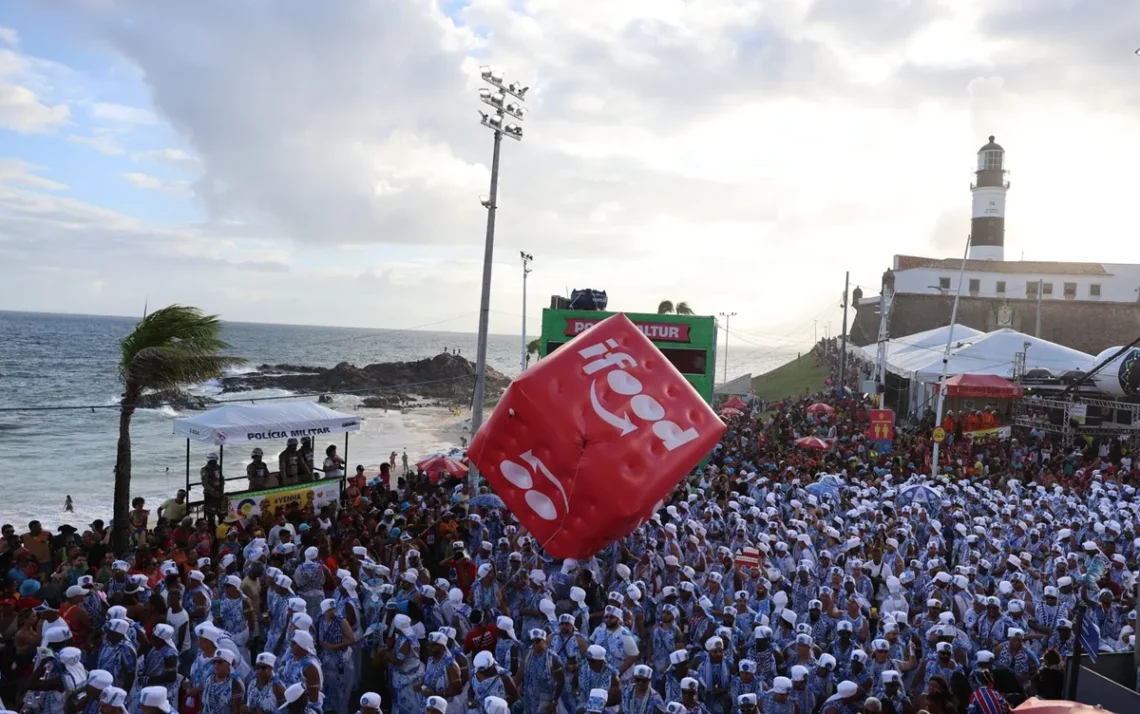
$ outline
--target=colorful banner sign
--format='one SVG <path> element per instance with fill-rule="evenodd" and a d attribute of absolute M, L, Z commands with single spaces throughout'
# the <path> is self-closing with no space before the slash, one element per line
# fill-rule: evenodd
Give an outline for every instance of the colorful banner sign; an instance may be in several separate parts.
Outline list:
<path fill-rule="evenodd" d="M 653 342 L 673 342 L 686 343 L 690 342 L 689 332 L 690 324 L 680 323 L 634 321 L 635 326 Z M 569 336 L 575 336 L 599 323 L 604 319 L 567 317 L 564 335 Z"/>
<path fill-rule="evenodd" d="M 882 454 L 892 453 L 893 448 L 894 426 L 894 414 L 892 409 L 871 409 L 869 417 L 869 426 L 867 432 L 867 437 L 872 443 L 876 451 Z"/>
<path fill-rule="evenodd" d="M 887 409 L 874 409 L 870 411 L 869 420 L 870 424 L 867 436 L 872 440 L 893 442 L 894 432 L 894 415 L 893 410 Z"/>
<path fill-rule="evenodd" d="M 339 498 L 340 479 L 333 479 L 325 481 L 301 485 L 280 487 L 268 490 L 235 494 L 228 502 L 228 515 L 240 518 L 258 515 L 264 512 L 272 514 L 276 509 L 288 507 L 291 503 L 297 503 L 311 511 L 319 510 L 322 506 L 336 503 Z"/>

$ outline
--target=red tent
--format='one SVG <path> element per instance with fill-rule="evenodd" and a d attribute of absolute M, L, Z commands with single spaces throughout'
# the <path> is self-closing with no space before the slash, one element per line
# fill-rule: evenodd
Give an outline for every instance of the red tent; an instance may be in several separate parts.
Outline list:
<path fill-rule="evenodd" d="M 457 477 L 462 477 L 466 475 L 468 471 L 468 467 L 461 462 L 448 456 L 440 455 L 436 455 L 424 459 L 415 465 L 429 475 L 430 480 L 434 483 L 444 474 L 448 474 Z"/>
<path fill-rule="evenodd" d="M 836 410 L 832 406 L 822 403 L 814 403 L 807 408 L 806 412 L 810 414 L 822 413 L 827 414 L 832 414 Z"/>
<path fill-rule="evenodd" d="M 739 397 L 733 396 L 722 405 L 722 409 L 726 408 L 737 409 L 745 412 L 748 408 L 748 405 L 741 399 Z"/>
<path fill-rule="evenodd" d="M 989 375 L 959 374 L 946 380 L 946 397 L 972 397 L 1002 399 L 1019 399 L 1024 395 L 1022 386 L 996 375 Z"/>

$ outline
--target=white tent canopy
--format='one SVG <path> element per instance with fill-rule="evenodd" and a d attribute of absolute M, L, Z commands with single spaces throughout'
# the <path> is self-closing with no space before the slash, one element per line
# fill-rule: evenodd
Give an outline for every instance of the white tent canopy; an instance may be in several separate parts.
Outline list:
<path fill-rule="evenodd" d="M 1010 329 L 1000 329 L 985 334 L 959 324 L 954 327 L 954 340 L 947 365 L 947 375 L 968 374 L 995 375 L 1008 378 L 1013 376 L 1015 356 L 1020 352 L 1025 352 L 1025 369 L 1044 368 L 1056 374 L 1075 369 L 1090 370 L 1096 359 L 1091 355 Z M 887 370 L 902 377 L 926 383 L 935 382 L 940 378 L 948 326 L 891 341 L 888 348 Z M 875 345 L 863 348 L 868 359 L 876 360 Z"/>
<path fill-rule="evenodd" d="M 287 439 L 353 432 L 360 430 L 360 417 L 326 408 L 318 403 L 305 401 L 289 402 L 283 401 L 258 405 L 245 405 L 227 404 L 191 417 L 174 419 L 174 434 L 188 439 L 207 442 L 217 445 L 267 441 L 282 441 Z"/>

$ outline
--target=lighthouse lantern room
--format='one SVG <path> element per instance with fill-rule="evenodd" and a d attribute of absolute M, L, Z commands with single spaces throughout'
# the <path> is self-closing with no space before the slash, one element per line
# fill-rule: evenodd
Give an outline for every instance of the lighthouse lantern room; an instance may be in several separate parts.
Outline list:
<path fill-rule="evenodd" d="M 978 151 L 975 181 L 971 186 L 972 196 L 971 243 L 969 253 L 969 259 L 1004 261 L 1004 230 L 1005 200 L 1009 185 L 1006 179 L 1005 156 L 1004 149 L 994 141 L 994 136 L 990 136 L 988 143 Z"/>

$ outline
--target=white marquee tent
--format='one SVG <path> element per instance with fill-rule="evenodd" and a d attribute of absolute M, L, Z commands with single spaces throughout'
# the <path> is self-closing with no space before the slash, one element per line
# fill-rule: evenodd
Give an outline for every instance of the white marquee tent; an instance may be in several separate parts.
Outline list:
<path fill-rule="evenodd" d="M 190 454 L 189 442 L 193 440 L 210 443 L 223 448 L 227 444 L 283 442 L 290 438 L 316 437 L 341 433 L 346 434 L 343 458 L 347 459 L 348 433 L 358 431 L 362 422 L 359 416 L 330 409 L 315 402 L 305 401 L 280 401 L 256 405 L 227 404 L 193 416 L 174 419 L 173 434 L 187 438 L 187 488 L 189 492 Z"/>
<path fill-rule="evenodd" d="M 315 402 L 302 401 L 292 402 L 279 401 L 260 405 L 245 405 L 227 404 L 191 417 L 174 419 L 174 434 L 198 441 L 204 441 L 219 445 L 244 442 L 281 441 L 291 438 L 352 432 L 361 429 L 359 416 L 329 409 Z"/>
<path fill-rule="evenodd" d="M 1088 371 L 1095 365 L 1095 356 L 1010 329 L 1000 329 L 985 334 L 960 324 L 954 327 L 953 342 L 946 370 L 948 377 L 960 374 L 995 375 L 1011 379 L 1017 353 L 1025 352 L 1025 369 L 1044 368 L 1055 374 L 1077 369 Z M 891 340 L 887 353 L 887 371 L 911 381 L 911 409 L 920 411 L 934 392 L 933 386 L 940 378 L 949 326 Z M 862 348 L 865 358 L 873 362 L 877 360 L 877 344 Z"/>

